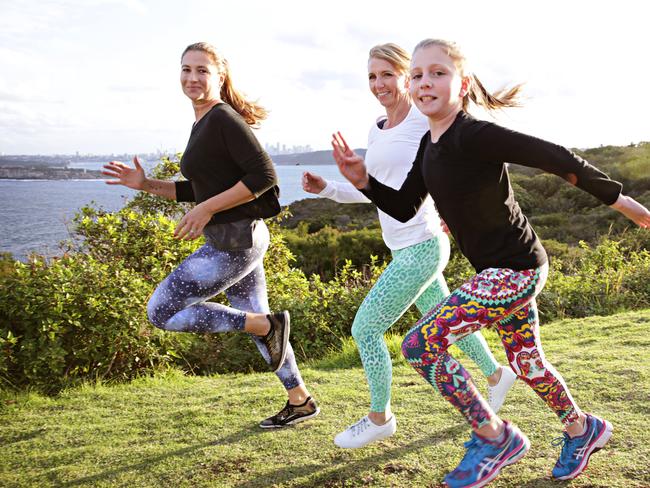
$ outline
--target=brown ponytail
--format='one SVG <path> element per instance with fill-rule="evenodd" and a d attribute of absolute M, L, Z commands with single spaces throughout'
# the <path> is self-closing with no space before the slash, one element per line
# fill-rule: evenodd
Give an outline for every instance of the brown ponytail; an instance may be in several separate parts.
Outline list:
<path fill-rule="evenodd" d="M 472 73 L 466 76 L 466 58 L 456 43 L 449 41 L 438 39 L 425 39 L 417 44 L 414 51 L 431 46 L 437 46 L 443 49 L 446 53 L 453 61 L 461 77 L 468 76 L 469 80 L 468 90 L 462 101 L 462 107 L 465 111 L 468 109 L 470 101 L 490 111 L 496 110 L 508 107 L 516 107 L 521 106 L 520 99 L 520 95 L 522 84 L 518 84 L 510 88 L 504 89 L 491 93 L 487 90 L 477 76 Z"/>
<path fill-rule="evenodd" d="M 256 102 L 247 100 L 243 93 L 233 87 L 229 66 L 227 60 L 219 54 L 215 47 L 206 42 L 199 42 L 187 46 L 183 52 L 181 58 L 189 51 L 199 51 L 207 54 L 210 59 L 224 77 L 220 92 L 220 98 L 231 106 L 244 120 L 248 124 L 253 127 L 258 127 L 260 122 L 268 117 L 268 111 Z"/>

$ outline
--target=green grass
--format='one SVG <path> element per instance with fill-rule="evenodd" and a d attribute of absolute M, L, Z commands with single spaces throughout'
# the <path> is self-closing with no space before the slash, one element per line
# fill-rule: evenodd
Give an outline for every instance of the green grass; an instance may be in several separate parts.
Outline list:
<path fill-rule="evenodd" d="M 283 406 L 283 391 L 272 374 L 246 374 L 188 378 L 177 372 L 120 385 L 97 385 L 67 390 L 54 399 L 32 393 L 0 394 L 0 486 L 7 487 L 201 487 L 206 486 L 241 487 L 437 487 L 443 477 L 458 461 L 469 430 L 458 414 L 410 368 L 396 359 L 394 371 L 393 409 L 398 418 L 398 432 L 393 438 L 360 450 L 340 450 L 331 443 L 334 435 L 367 412 L 368 394 L 363 372 L 359 367 L 336 367 L 356 363 L 349 343 L 344 351 L 304 369 L 305 380 L 323 408 L 319 418 L 282 431 L 262 431 L 256 422 Z M 650 333 L 650 310 L 610 316 L 557 322 L 541 327 L 546 355 L 563 375 L 579 405 L 609 419 L 616 429 L 609 446 L 594 456 L 586 473 L 571 483 L 557 483 L 548 478 L 559 449 L 550 443 L 561 431 L 560 423 L 526 385 L 518 381 L 501 413 L 518 424 L 531 440 L 531 451 L 520 463 L 506 469 L 490 487 L 650 487 Z M 499 360 L 505 359 L 492 331 L 486 334 Z M 472 364 L 468 365 L 482 390 L 486 384 Z M 393 350 L 400 341 L 392 338 Z"/>

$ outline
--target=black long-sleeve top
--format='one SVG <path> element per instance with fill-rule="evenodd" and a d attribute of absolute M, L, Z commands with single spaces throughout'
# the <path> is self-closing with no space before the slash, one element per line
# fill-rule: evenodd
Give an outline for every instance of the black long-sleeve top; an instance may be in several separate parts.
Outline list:
<path fill-rule="evenodd" d="M 478 272 L 490 267 L 520 270 L 536 268 L 547 262 L 547 255 L 538 238 L 515 200 L 505 163 L 514 163 L 541 169 L 560 176 L 609 205 L 616 201 L 622 190 L 621 185 L 564 147 L 484 121 L 477 120 L 461 110 L 452 124 L 436 143 L 431 142 L 430 131 L 423 136 L 413 166 L 399 190 L 386 186 L 370 176 L 368 187 L 361 191 L 386 213 L 403 222 L 413 217 L 427 194 L 431 194 L 441 217 L 446 223 L 462 252 Z"/>
<path fill-rule="evenodd" d="M 257 197 L 251 201 L 213 215 L 210 223 L 226 223 L 248 218 L 267 218 L 278 214 L 281 209 L 278 200 L 277 176 L 271 159 L 261 146 L 250 128 L 242 118 L 227 103 L 220 103 L 216 105 L 193 126 L 189 140 L 180 163 L 181 172 L 187 181 L 176 182 L 176 201 L 192 201 L 200 203 L 230 188 L 240 181 Z"/>

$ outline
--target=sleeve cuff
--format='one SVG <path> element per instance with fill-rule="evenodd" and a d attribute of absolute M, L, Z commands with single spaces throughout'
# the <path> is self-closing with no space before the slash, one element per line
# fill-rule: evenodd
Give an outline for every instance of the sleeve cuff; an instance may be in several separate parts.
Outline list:
<path fill-rule="evenodd" d="M 320 193 L 318 193 L 319 196 L 327 198 L 330 198 L 334 196 L 336 192 L 336 188 L 333 184 L 326 180 L 326 185 Z"/>
<path fill-rule="evenodd" d="M 181 202 L 192 202 L 196 201 L 193 189 L 190 181 L 186 180 L 182 181 L 175 181 L 176 201 Z"/>

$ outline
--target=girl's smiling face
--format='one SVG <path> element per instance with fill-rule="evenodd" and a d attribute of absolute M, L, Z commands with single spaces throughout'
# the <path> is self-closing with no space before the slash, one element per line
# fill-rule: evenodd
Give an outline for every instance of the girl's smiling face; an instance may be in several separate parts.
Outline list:
<path fill-rule="evenodd" d="M 462 100 L 466 93 L 469 85 L 469 79 L 460 73 L 451 57 L 439 45 L 432 45 L 415 50 L 411 61 L 410 76 L 410 94 L 417 108 L 428 117 L 434 119 L 441 119 L 453 112 L 458 112 L 462 107 Z"/>

